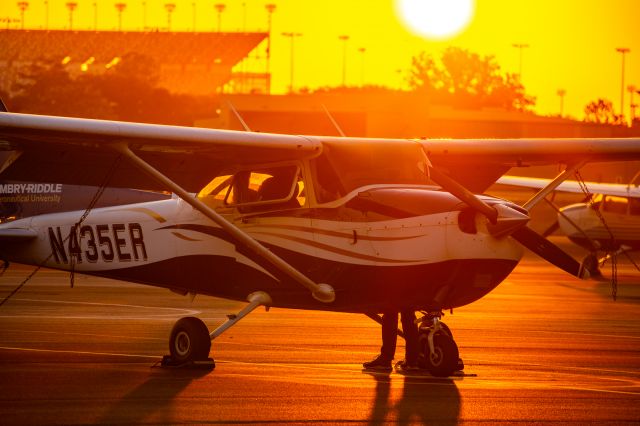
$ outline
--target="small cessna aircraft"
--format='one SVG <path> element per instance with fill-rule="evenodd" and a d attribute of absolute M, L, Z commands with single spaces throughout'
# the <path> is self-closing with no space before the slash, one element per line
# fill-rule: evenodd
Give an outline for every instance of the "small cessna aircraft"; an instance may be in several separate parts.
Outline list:
<path fill-rule="evenodd" d="M 201 294 L 250 302 L 247 306 L 211 333 L 203 322 L 192 316 L 178 320 L 170 334 L 168 364 L 184 364 L 208 359 L 211 342 L 258 306 L 365 313 L 375 318 L 379 312 L 409 310 L 424 312 L 420 328 L 422 366 L 438 377 L 450 375 L 458 366 L 458 348 L 448 328 L 440 322 L 443 310 L 464 306 L 486 295 L 509 275 L 522 257 L 522 244 L 576 277 L 584 278 L 588 275 L 579 263 L 527 226 L 528 210 L 509 201 L 479 194 L 513 166 L 555 163 L 570 164 L 564 174 L 537 194 L 542 198 L 585 162 L 640 159 L 640 139 L 405 140 L 282 135 L 6 113 L 0 113 L 0 150 L 7 154 L 0 168 L 0 179 L 27 182 L 74 184 L 173 192 L 171 199 L 106 207 L 39 215 L 0 224 L 0 256 L 4 260 L 43 266 L 167 288 L 185 294 Z"/>
<path fill-rule="evenodd" d="M 562 192 L 585 194 L 585 189 L 589 191 L 586 201 L 559 208 L 552 206 L 558 211 L 558 219 L 542 235 L 547 236 L 559 228 L 570 240 L 590 251 L 583 261 L 592 276 L 600 274 L 598 268 L 609 256 L 598 258 L 598 252 L 617 255 L 640 250 L 640 187 L 629 184 L 600 183 L 571 181 L 567 180 L 561 183 L 555 190 Z M 506 185 L 539 189 L 546 187 L 552 180 L 539 178 L 508 176 L 502 176 L 497 183 Z"/>

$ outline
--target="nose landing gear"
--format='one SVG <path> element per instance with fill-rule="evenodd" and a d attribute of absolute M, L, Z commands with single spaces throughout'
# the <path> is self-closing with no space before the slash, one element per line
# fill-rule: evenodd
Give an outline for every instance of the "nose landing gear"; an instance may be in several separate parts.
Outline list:
<path fill-rule="evenodd" d="M 440 321 L 443 313 L 439 311 L 437 312 L 428 312 L 420 319 L 419 332 L 419 344 L 420 350 L 418 363 L 420 368 L 427 369 L 433 376 L 442 377 L 447 377 L 452 375 L 456 371 L 464 370 L 464 365 L 462 361 L 459 357 L 459 350 L 447 325 Z"/>

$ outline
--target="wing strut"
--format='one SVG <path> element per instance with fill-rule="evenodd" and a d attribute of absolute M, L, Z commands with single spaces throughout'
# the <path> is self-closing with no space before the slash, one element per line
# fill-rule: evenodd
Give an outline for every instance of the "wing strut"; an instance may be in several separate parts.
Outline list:
<path fill-rule="evenodd" d="M 564 171 L 559 174 L 546 186 L 539 191 L 522 206 L 526 209 L 529 210 L 537 204 L 542 200 L 550 193 L 554 191 L 557 187 L 569 177 L 569 175 L 574 173 L 584 165 L 587 161 L 581 161 L 567 167 Z"/>
<path fill-rule="evenodd" d="M 321 302 L 330 303 L 335 300 L 334 290 L 329 284 L 323 283 L 317 284 L 292 266 L 269 250 L 252 237 L 231 223 L 197 198 L 192 195 L 134 153 L 125 143 L 114 145 L 114 149 L 123 154 L 134 164 L 160 182 L 197 210 L 214 222 L 241 244 L 268 261 L 296 282 L 310 290 L 314 298 Z"/>

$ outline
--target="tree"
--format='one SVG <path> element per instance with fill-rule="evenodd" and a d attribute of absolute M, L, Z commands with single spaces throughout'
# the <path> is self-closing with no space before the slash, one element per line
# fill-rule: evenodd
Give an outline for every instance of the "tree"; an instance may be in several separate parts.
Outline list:
<path fill-rule="evenodd" d="M 525 93 L 524 87 L 517 76 L 513 74 L 501 75 L 500 68 L 493 56 L 482 56 L 457 47 L 449 47 L 443 53 L 439 64 L 430 54 L 423 52 L 413 58 L 408 78 L 410 87 L 417 92 L 422 92 L 435 103 L 444 103 L 462 106 L 487 107 L 499 107 L 507 109 L 527 110 L 535 104 L 535 98 Z"/>
<path fill-rule="evenodd" d="M 143 55 L 132 53 L 123 56 L 120 62 L 102 74 L 81 73 L 73 78 L 59 61 L 43 59 L 27 66 L 19 72 L 19 77 L 12 87 L 13 96 L 10 100 L 12 111 L 28 113 L 155 123 L 183 125 L 192 125 L 195 119 L 209 116 L 216 107 L 216 100 L 211 97 L 201 97 L 171 94 L 166 89 L 158 87 L 159 77 L 159 68 L 153 59 Z"/>
<path fill-rule="evenodd" d="M 64 67 L 59 61 L 42 59 L 26 66 L 18 72 L 18 79 L 12 86 L 11 90 L 14 94 L 11 99 L 12 109 L 18 112 L 75 117 L 88 117 L 104 119 L 115 119 L 110 103 L 102 97 L 100 91 L 90 85 L 86 85 L 79 81 L 72 79 Z"/>
<path fill-rule="evenodd" d="M 585 115 L 584 122 L 589 122 L 605 124 L 623 124 L 623 116 L 614 113 L 612 102 L 606 99 L 600 98 L 587 104 L 584 109 Z"/>

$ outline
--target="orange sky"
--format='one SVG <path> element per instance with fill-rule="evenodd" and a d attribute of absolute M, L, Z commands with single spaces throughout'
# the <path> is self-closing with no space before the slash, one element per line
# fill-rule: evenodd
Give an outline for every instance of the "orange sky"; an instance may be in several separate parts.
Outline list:
<path fill-rule="evenodd" d="M 640 88 L 640 1 L 633 0 L 476 0 L 474 17 L 469 26 L 455 37 L 437 42 L 411 34 L 396 14 L 393 0 L 171 0 L 177 5 L 172 17 L 172 29 L 187 31 L 192 29 L 194 2 L 196 7 L 196 29 L 200 31 L 216 30 L 217 20 L 214 3 L 227 3 L 222 18 L 222 31 L 267 30 L 267 14 L 263 5 L 272 2 L 278 6 L 273 16 L 272 65 L 274 92 L 285 92 L 289 86 L 290 43 L 280 33 L 292 31 L 302 33 L 295 46 L 295 86 L 315 87 L 342 84 L 343 44 L 337 37 L 343 34 L 351 36 L 347 43 L 347 85 L 359 85 L 362 81 L 364 58 L 364 82 L 398 87 L 404 85 L 402 72 L 409 67 L 411 57 L 422 50 L 438 56 L 448 45 L 459 46 L 484 55 L 495 55 L 503 70 L 518 73 L 519 55 L 512 43 L 525 43 L 531 46 L 524 50 L 523 81 L 529 92 L 537 97 L 536 111 L 543 114 L 559 113 L 560 101 L 556 91 L 560 88 L 566 89 L 565 112 L 582 119 L 584 104 L 599 97 L 609 98 L 619 110 L 621 81 L 621 55 L 615 51 L 615 47 L 628 47 L 632 52 L 626 56 L 625 86 L 633 83 Z M 127 5 L 123 18 L 123 30 L 141 30 L 143 23 L 143 0 L 123 0 Z M 97 0 L 98 29 L 115 29 L 117 25 L 116 1 Z M 92 29 L 94 21 L 94 0 L 75 0 L 79 4 L 74 16 L 74 29 Z M 68 28 L 67 0 L 49 0 L 49 28 Z M 147 26 L 167 28 L 167 16 L 163 5 L 170 0 L 147 0 Z M 25 28 L 43 28 L 45 24 L 44 0 L 31 0 L 25 15 Z M 0 0 L 0 17 L 20 18 L 15 0 Z M 628 117 L 629 93 L 625 91 L 625 112 Z M 367 48 L 364 54 L 357 51 L 361 47 Z"/>

